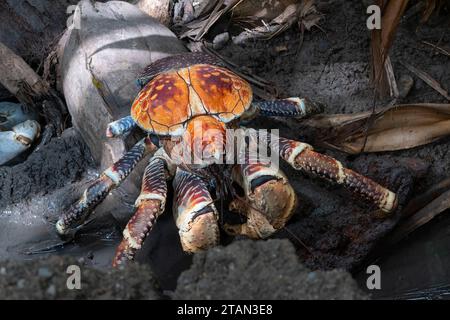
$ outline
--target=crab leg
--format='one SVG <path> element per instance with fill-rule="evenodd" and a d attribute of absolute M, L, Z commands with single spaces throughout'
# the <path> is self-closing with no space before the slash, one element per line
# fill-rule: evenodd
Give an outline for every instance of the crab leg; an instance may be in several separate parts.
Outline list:
<path fill-rule="evenodd" d="M 155 155 L 150 161 L 145 170 L 140 194 L 136 201 L 135 205 L 137 209 L 134 215 L 128 223 L 123 232 L 123 239 L 116 251 L 116 254 L 112 266 L 116 266 L 128 260 L 133 260 L 137 250 L 140 249 L 145 239 L 151 230 L 156 221 L 157 217 L 163 213 L 167 194 L 166 171 L 166 161 L 161 157 Z"/>
<path fill-rule="evenodd" d="M 283 138 L 278 139 L 280 156 L 296 169 L 311 173 L 315 175 L 332 181 L 336 183 L 341 184 L 353 192 L 358 194 L 377 205 L 384 212 L 389 213 L 396 209 L 397 203 L 397 198 L 396 194 L 380 185 L 372 180 L 344 167 L 341 162 L 331 157 L 315 152 L 310 145 L 300 142 Z M 275 149 L 273 143 L 271 148 Z"/>
<path fill-rule="evenodd" d="M 131 130 L 137 126 L 137 125 L 130 115 L 115 121 L 108 124 L 106 132 L 106 136 L 110 138 L 119 136 L 131 131 Z"/>
<path fill-rule="evenodd" d="M 247 217 L 247 221 L 243 224 L 235 225 L 224 224 L 224 230 L 231 235 L 244 235 L 253 239 L 266 238 L 273 234 L 275 231 L 283 227 L 293 214 L 296 204 L 296 196 L 294 191 L 284 174 L 276 167 L 258 163 L 245 163 L 247 164 L 236 165 L 233 169 L 233 180 L 237 182 L 243 189 L 245 194 L 246 200 L 235 199 L 230 204 L 230 210 L 239 212 Z"/>
<path fill-rule="evenodd" d="M 120 159 L 110 167 L 103 172 L 101 176 L 92 183 L 84 192 L 80 200 L 71 206 L 67 211 L 62 214 L 56 224 L 56 230 L 61 235 L 65 235 L 83 223 L 97 205 L 103 201 L 111 190 L 119 185 L 125 179 L 147 152 L 155 152 L 156 148 L 148 138 L 144 138 L 135 145 Z"/>
<path fill-rule="evenodd" d="M 307 98 L 292 97 L 290 98 L 274 100 L 254 101 L 251 107 L 243 117 L 244 120 L 249 120 L 254 118 L 257 116 L 266 116 L 271 117 L 275 116 L 284 117 L 292 117 L 301 118 L 310 116 L 319 113 L 323 111 L 323 106 L 319 103 L 314 102 Z"/>
<path fill-rule="evenodd" d="M 189 252 L 195 252 L 207 249 L 217 245 L 219 241 L 218 214 L 204 180 L 200 177 L 190 172 L 178 168 L 175 176 L 174 183 L 175 194 L 174 211 L 173 209 L 176 224 L 179 230 L 180 239 L 184 251 Z"/>

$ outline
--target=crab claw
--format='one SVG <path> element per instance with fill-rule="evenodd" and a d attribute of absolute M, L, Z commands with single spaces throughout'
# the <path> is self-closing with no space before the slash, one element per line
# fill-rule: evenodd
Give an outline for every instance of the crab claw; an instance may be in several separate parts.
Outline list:
<path fill-rule="evenodd" d="M 179 230 L 180 240 L 184 251 L 192 253 L 208 249 L 217 245 L 219 240 L 218 214 L 205 182 L 203 179 L 196 175 L 182 170 L 178 170 L 175 177 L 174 182 L 176 197 L 173 210 L 176 224 Z"/>
<path fill-rule="evenodd" d="M 40 126 L 38 122 L 34 120 L 28 120 L 26 121 L 14 126 L 11 131 L 0 132 L 0 165 L 1 165 L 11 160 L 21 153 L 29 148 L 34 140 L 39 136 L 40 132 Z"/>
<path fill-rule="evenodd" d="M 9 102 L 0 102 L 0 131 L 11 130 L 15 126 L 27 120 L 38 120 L 38 115 L 34 109 L 25 107 L 21 104 Z"/>
<path fill-rule="evenodd" d="M 231 202 L 229 209 L 232 211 L 237 212 L 246 216 L 247 220 L 244 224 L 232 225 L 224 224 L 224 230 L 231 235 L 243 235 L 255 239 L 266 238 L 270 236 L 279 229 L 283 227 L 293 214 L 297 202 L 297 198 L 293 189 L 286 177 L 278 168 L 258 163 L 254 164 L 245 164 L 235 167 L 233 171 L 233 178 L 243 189 L 245 193 L 245 200 L 236 199 Z"/>
<path fill-rule="evenodd" d="M 199 212 L 187 223 L 185 228 L 180 228 L 179 233 L 183 251 L 193 253 L 200 251 L 206 250 L 217 245 L 219 240 L 219 230 L 217 222 L 217 213 L 213 212 L 211 208 L 207 208 L 204 212 Z"/>

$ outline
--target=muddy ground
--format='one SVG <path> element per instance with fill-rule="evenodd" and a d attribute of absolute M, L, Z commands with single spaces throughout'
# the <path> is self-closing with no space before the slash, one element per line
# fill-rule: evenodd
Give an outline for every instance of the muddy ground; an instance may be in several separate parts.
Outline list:
<path fill-rule="evenodd" d="M 288 238 L 295 247 L 297 255 L 305 266 L 311 269 L 326 269 L 342 268 L 351 271 L 364 288 L 366 276 L 365 266 L 375 261 L 381 266 L 383 274 L 382 290 L 372 293 L 375 298 L 404 297 L 409 292 L 423 292 L 450 285 L 450 216 L 445 213 L 395 247 L 382 248 L 381 255 L 368 258 L 368 254 L 398 224 L 398 213 L 387 219 L 380 219 L 372 208 L 342 189 L 303 175 L 283 165 L 282 169 L 286 172 L 301 200 L 298 210 L 285 229 L 275 234 L 273 238 Z M 291 30 L 272 40 L 265 42 L 254 42 L 239 46 L 229 43 L 219 52 L 238 65 L 273 82 L 284 96 L 307 96 L 322 102 L 326 105 L 325 113 L 356 112 L 372 108 L 373 95 L 369 80 L 370 35 L 366 27 L 365 8 L 362 1 L 350 1 L 321 1 L 318 6 L 324 17 L 320 25 L 323 31 L 316 28 L 306 33 L 299 51 L 299 32 Z M 0 257 L 20 261 L 41 258 L 43 254 L 29 255 L 24 253 L 58 243 L 51 226 L 59 212 L 78 196 L 87 182 L 97 174 L 87 148 L 74 130 L 69 130 L 60 138 L 56 138 L 29 156 L 25 163 L 0 168 Z M 402 204 L 450 174 L 450 138 L 412 150 L 372 155 L 349 156 L 330 150 L 318 149 L 340 160 L 347 166 L 367 175 L 399 192 Z M 391 52 L 391 58 L 397 78 L 409 73 L 399 62 L 406 61 L 428 72 L 446 88 L 450 89 L 450 60 L 446 56 L 437 54 L 420 41 L 450 43 L 448 17 L 434 16 L 427 25 L 419 26 L 417 15 L 401 23 L 398 35 Z M 150 265 L 155 277 L 163 290 L 175 290 L 179 273 L 191 266 L 192 257 L 182 253 L 171 214 L 167 213 L 159 221 L 138 258 L 141 263 Z M 102 270 L 109 270 L 115 246 L 119 240 L 123 221 L 116 221 L 111 212 L 99 218 L 84 230 L 75 243 L 56 248 L 50 255 L 69 255 L 78 259 L 82 258 L 84 264 Z M 255 120 L 254 127 L 279 128 L 282 135 L 312 143 L 315 137 L 296 120 Z M 444 98 L 420 80 L 412 75 L 416 83 L 410 93 L 402 102 L 446 102 Z M 206 284 L 214 298 L 217 293 L 217 286 L 211 278 Z M 286 45 L 288 51 L 278 52 L 275 48 Z M 238 250 L 237 246 L 229 245 L 230 250 Z M 194 257 L 194 265 L 202 258 Z M 378 105 L 383 105 L 387 101 L 379 101 Z M 228 244 L 232 239 L 227 239 L 223 244 Z M 195 288 L 195 283 L 185 287 Z"/>
<path fill-rule="evenodd" d="M 226 247 L 218 247 L 195 256 L 192 267 L 181 275 L 175 291 L 164 290 L 159 286 L 157 278 L 148 266 L 136 264 L 110 270 L 101 270 L 86 266 L 84 259 L 54 257 L 27 262 L 2 262 L 0 269 L 0 299 L 163 299 L 204 300 L 217 299 L 221 300 L 262 299 L 276 300 L 281 299 L 342 299 L 349 300 L 370 298 L 359 287 L 349 274 L 343 270 L 321 271 L 311 271 L 301 264 L 291 243 L 285 240 L 254 241 L 237 241 Z M 80 280 L 78 288 L 74 288 L 76 280 L 68 280 L 68 266 L 80 266 Z M 70 271 L 70 275 L 74 275 L 74 271 Z"/>

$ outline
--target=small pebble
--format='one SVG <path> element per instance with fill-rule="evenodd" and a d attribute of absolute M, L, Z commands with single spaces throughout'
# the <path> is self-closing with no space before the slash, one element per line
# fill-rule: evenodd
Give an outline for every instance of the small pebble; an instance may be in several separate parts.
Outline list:
<path fill-rule="evenodd" d="M 216 50 L 218 50 L 224 47 L 227 42 L 229 41 L 230 37 L 228 32 L 224 32 L 224 33 L 219 34 L 214 38 L 213 43 L 213 48 Z"/>
<path fill-rule="evenodd" d="M 49 279 L 47 278 L 51 278 L 53 274 L 49 269 L 45 267 L 42 267 L 38 269 L 38 276 L 44 278 Z"/>
<path fill-rule="evenodd" d="M 51 284 L 53 285 L 50 285 L 46 291 L 46 293 L 50 296 L 55 296 L 56 294 L 56 289 L 55 285 Z"/>
<path fill-rule="evenodd" d="M 401 98 L 405 98 L 408 95 L 414 84 L 414 79 L 409 75 L 402 75 L 399 80 L 398 83 L 399 95 Z"/>
<path fill-rule="evenodd" d="M 0 275 L 6 275 L 6 269 L 7 268 L 4 267 L 0 268 Z"/>
<path fill-rule="evenodd" d="M 311 272 L 309 273 L 308 274 L 307 279 L 308 281 L 312 281 L 316 279 L 317 277 L 317 276 L 316 272 Z"/>
<path fill-rule="evenodd" d="M 16 288 L 23 289 L 25 285 L 25 283 L 26 281 L 23 279 L 19 279 L 17 282 L 16 286 L 18 287 Z"/>

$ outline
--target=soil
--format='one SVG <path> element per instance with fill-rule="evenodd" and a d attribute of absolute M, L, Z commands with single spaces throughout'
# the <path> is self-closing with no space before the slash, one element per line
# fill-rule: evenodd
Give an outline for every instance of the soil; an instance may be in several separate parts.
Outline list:
<path fill-rule="evenodd" d="M 181 275 L 176 292 L 162 291 L 151 269 L 147 265 L 132 264 L 116 269 L 103 271 L 86 266 L 84 259 L 76 259 L 69 257 L 53 257 L 49 259 L 24 262 L 5 261 L 0 264 L 0 299 L 158 299 L 168 298 L 185 299 L 219 299 L 223 300 L 258 299 L 300 299 L 304 300 L 331 299 L 351 300 L 356 299 L 369 299 L 368 295 L 362 292 L 349 274 L 342 270 L 312 272 L 299 263 L 293 247 L 287 240 L 251 241 L 237 241 L 227 247 L 218 247 L 206 253 L 196 255 L 192 267 Z M 80 271 L 80 289 L 69 289 L 67 283 L 76 284 L 67 278 L 73 274 L 67 272 L 69 266 L 78 266 Z"/>
<path fill-rule="evenodd" d="M 179 299 L 210 299 L 214 300 L 247 299 L 261 299 L 265 300 L 274 299 L 305 299 L 309 300 L 324 299 L 342 299 L 346 300 L 365 299 L 369 297 L 360 290 L 350 275 L 342 270 L 322 271 L 311 271 L 300 263 L 291 242 L 284 240 L 250 241 L 243 241 L 236 241 L 226 247 L 218 247 L 194 256 L 193 263 L 190 269 L 182 273 L 178 280 L 178 285 L 173 297 Z"/>
<path fill-rule="evenodd" d="M 356 112 L 371 109 L 373 105 L 373 91 L 369 80 L 370 34 L 366 27 L 366 15 L 363 1 L 319 1 L 319 9 L 324 15 L 319 27 L 306 32 L 300 49 L 300 33 L 293 29 L 269 41 L 252 42 L 238 46 L 230 42 L 219 52 L 238 65 L 273 82 L 283 96 L 306 96 L 324 103 L 326 113 Z M 29 248 L 44 248 L 48 244 L 60 244 L 60 240 L 54 238 L 50 223 L 65 206 L 79 195 L 86 182 L 96 174 L 89 152 L 75 132 L 69 132 L 32 153 L 24 163 L 0 168 L 0 258 L 20 261 L 38 258 L 42 255 L 23 255 Z M 282 164 L 301 201 L 298 210 L 285 229 L 275 234 L 273 238 L 288 238 L 294 246 L 297 254 L 305 268 L 326 270 L 341 268 L 354 272 L 374 261 L 367 261 L 368 254 L 399 222 L 398 212 L 386 219 L 381 219 L 370 207 L 340 188 L 301 174 Z M 136 260 L 144 264 L 149 264 L 162 290 L 175 290 L 177 297 L 230 297 L 233 289 L 220 287 L 213 271 L 235 265 L 244 266 L 248 262 L 241 250 L 266 251 L 257 244 L 239 246 L 236 240 L 226 247 L 193 257 L 182 253 L 171 214 L 167 212 L 159 221 Z M 449 236 L 450 216 L 444 214 L 432 223 L 383 255 L 383 259 L 377 261 L 389 282 L 375 297 L 399 296 L 406 291 L 416 287 L 423 288 L 450 283 L 450 275 L 447 267 L 450 263 Z M 450 174 L 450 139 L 446 138 L 426 146 L 398 152 L 352 156 L 330 150 L 317 149 L 342 161 L 345 165 L 373 178 L 398 192 L 402 204 Z M 434 15 L 426 25 L 419 25 L 417 15 L 401 23 L 390 55 L 397 79 L 406 74 L 412 75 L 415 83 L 409 95 L 399 102 L 447 102 L 443 97 L 404 68 L 399 62 L 405 61 L 429 73 L 449 91 L 450 87 L 450 60 L 420 41 L 446 44 L 450 43 L 448 15 Z M 83 258 L 86 265 L 101 269 L 96 277 L 107 271 L 123 225 L 107 215 L 98 219 L 86 229 L 73 245 L 59 246 L 56 254 Z M 315 137 L 297 121 L 277 119 L 259 119 L 253 122 L 254 127 L 279 128 L 282 136 L 313 143 Z M 283 248 L 287 253 L 278 255 L 279 261 L 294 263 L 288 249 L 277 242 L 266 241 Z M 223 280 L 237 281 L 235 272 L 223 274 Z M 179 274 L 192 265 L 192 269 L 178 279 L 184 286 L 176 288 Z M 362 272 L 355 275 L 364 287 L 366 274 Z M 423 274 L 418 260 L 429 262 Z M 228 262 L 225 266 L 217 266 L 221 258 Z M 277 48 L 287 46 L 287 51 L 277 52 Z M 387 101 L 377 100 L 377 106 L 385 105 Z M 129 276 L 139 278 L 141 273 L 135 272 Z M 345 293 L 337 289 L 329 295 Z M 294 267 L 290 266 L 286 271 L 286 277 Z M 261 271 L 266 260 L 261 257 Z M 408 261 L 408 267 L 402 266 L 402 261 Z M 20 266 L 15 277 L 20 278 Z M 297 295 L 292 291 L 292 298 L 302 297 Z M 249 294 L 255 289 L 248 285 Z M 344 283 L 349 280 L 343 275 Z"/>

